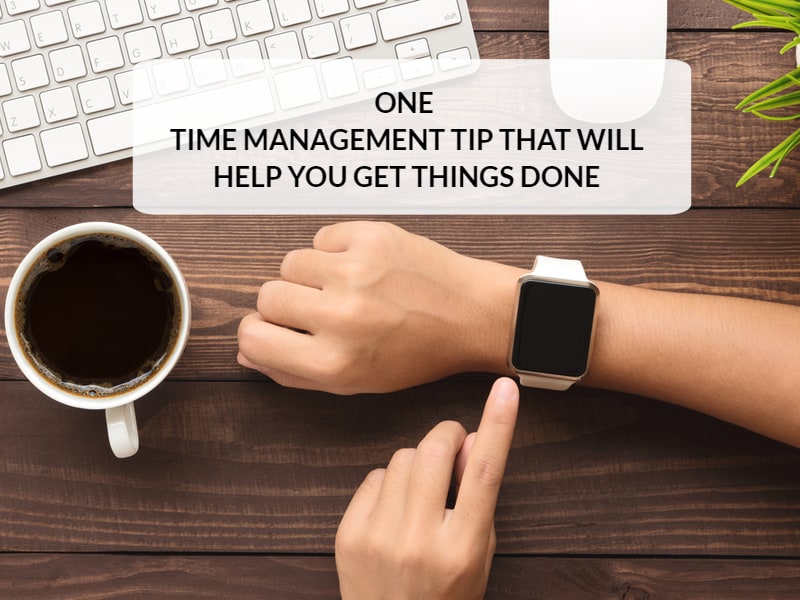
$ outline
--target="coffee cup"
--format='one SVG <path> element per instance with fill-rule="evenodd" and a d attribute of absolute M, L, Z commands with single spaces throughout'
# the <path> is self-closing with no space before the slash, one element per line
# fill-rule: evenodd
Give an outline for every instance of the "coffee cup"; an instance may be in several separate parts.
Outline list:
<path fill-rule="evenodd" d="M 88 222 L 66 227 L 47 236 L 26 255 L 11 279 L 5 306 L 5 327 L 11 353 L 26 378 L 45 395 L 68 406 L 105 411 L 109 442 L 114 454 L 121 459 L 134 455 L 140 447 L 134 402 L 151 391 L 166 378 L 178 361 L 188 339 L 191 317 L 190 297 L 186 283 L 176 263 L 158 243 L 136 229 L 114 223 Z"/>

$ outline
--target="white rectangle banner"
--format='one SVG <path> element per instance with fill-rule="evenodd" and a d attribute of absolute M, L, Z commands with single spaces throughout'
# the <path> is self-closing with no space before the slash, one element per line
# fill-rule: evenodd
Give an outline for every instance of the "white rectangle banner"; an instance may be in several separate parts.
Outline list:
<path fill-rule="evenodd" d="M 415 58 L 404 61 L 310 61 L 276 69 L 267 62 L 198 65 L 185 61 L 158 61 L 137 67 L 132 124 L 134 146 L 134 206 L 142 212 L 160 214 L 674 214 L 688 209 L 691 203 L 691 71 L 686 63 L 662 60 L 654 68 L 663 70 L 663 85 L 656 104 L 645 114 L 629 121 L 602 123 L 580 121 L 565 114 L 554 99 L 548 60 L 426 60 Z M 585 94 L 585 102 L 614 101 L 612 89 L 596 95 L 576 78 L 572 92 Z M 635 73 L 643 67 L 619 60 L 619 68 Z"/>

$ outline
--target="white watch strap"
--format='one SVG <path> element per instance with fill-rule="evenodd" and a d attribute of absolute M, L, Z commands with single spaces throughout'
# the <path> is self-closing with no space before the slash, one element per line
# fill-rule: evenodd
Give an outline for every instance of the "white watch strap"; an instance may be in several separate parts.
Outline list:
<path fill-rule="evenodd" d="M 566 380 L 553 377 L 548 377 L 533 375 L 519 374 L 521 386 L 532 387 L 543 389 L 562 391 L 566 390 L 574 384 L 575 380 Z"/>
<path fill-rule="evenodd" d="M 532 269 L 532 273 L 538 276 L 547 277 L 562 280 L 588 282 L 587 278 L 580 260 L 561 259 L 544 256 L 537 256 Z"/>

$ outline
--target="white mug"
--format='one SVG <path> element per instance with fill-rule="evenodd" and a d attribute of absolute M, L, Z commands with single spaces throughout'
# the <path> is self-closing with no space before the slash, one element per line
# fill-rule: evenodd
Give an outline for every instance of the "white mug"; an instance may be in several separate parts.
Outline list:
<path fill-rule="evenodd" d="M 51 234 L 36 245 L 21 262 L 11 280 L 5 306 L 5 326 L 10 350 L 17 364 L 27 379 L 45 395 L 63 404 L 77 408 L 105 410 L 109 442 L 115 456 L 122 458 L 134 455 L 139 449 L 139 438 L 133 402 L 151 391 L 164 380 L 179 360 L 188 339 L 191 319 L 191 303 L 187 285 L 176 263 L 162 247 L 146 235 L 132 228 L 113 223 L 88 222 L 67 227 Z M 170 326 L 171 340 L 165 353 L 159 360 L 156 369 L 120 391 L 99 396 L 66 387 L 59 377 L 41 366 L 31 354 L 30 345 L 19 330 L 18 314 L 33 271 L 48 258 L 48 253 L 62 245 L 94 236 L 123 240 L 123 244 L 138 247 L 139 251 L 156 261 L 172 283 L 175 300 L 174 324 Z"/>

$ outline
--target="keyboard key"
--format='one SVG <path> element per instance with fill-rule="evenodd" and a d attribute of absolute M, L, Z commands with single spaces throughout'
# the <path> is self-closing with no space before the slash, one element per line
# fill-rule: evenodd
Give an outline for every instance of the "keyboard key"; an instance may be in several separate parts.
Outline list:
<path fill-rule="evenodd" d="M 301 61 L 302 57 L 296 33 L 292 31 L 265 38 L 265 45 L 270 64 L 273 68 L 289 65 Z"/>
<path fill-rule="evenodd" d="M 164 62 L 160 62 L 154 65 L 153 70 L 153 76 L 157 93 L 162 96 L 178 93 L 189 89 L 190 84 L 184 61 L 180 59 Z"/>
<path fill-rule="evenodd" d="M 302 33 L 308 57 L 312 59 L 327 56 L 338 53 L 340 49 L 336 33 L 334 23 L 328 22 L 313 26 L 304 28 Z"/>
<path fill-rule="evenodd" d="M 67 10 L 72 30 L 73 36 L 78 39 L 104 32 L 106 28 L 99 2 L 96 1 L 72 6 Z"/>
<path fill-rule="evenodd" d="M 232 73 L 236 77 L 242 77 L 261 72 L 266 68 L 263 59 L 259 42 L 255 40 L 251 41 L 234 45 L 228 47 L 227 52 Z"/>
<path fill-rule="evenodd" d="M 17 176 L 41 170 L 42 167 L 35 139 L 33 135 L 27 135 L 21 137 L 3 141 L 3 148 L 6 156 L 9 173 L 12 176 Z"/>
<path fill-rule="evenodd" d="M 12 90 L 7 67 L 5 64 L 0 63 L 0 97 L 2 97 L 11 94 Z"/>
<path fill-rule="evenodd" d="M 358 82 L 352 58 L 350 57 L 344 57 L 323 63 L 320 68 L 323 81 L 328 97 L 334 99 L 357 93 L 359 90 Z"/>
<path fill-rule="evenodd" d="M 39 0 L 4 0 L 8 15 L 16 15 L 38 9 L 40 7 Z"/>
<path fill-rule="evenodd" d="M 130 149 L 132 145 L 132 131 L 133 125 L 131 109 L 123 112 L 114 113 L 87 121 L 87 129 L 94 154 L 100 156 L 121 150 Z"/>
<path fill-rule="evenodd" d="M 152 96 L 152 89 L 146 72 L 141 69 L 135 69 L 131 71 L 125 71 L 115 75 L 115 82 L 120 100 L 123 105 L 129 105 L 133 103 L 149 100 Z"/>
<path fill-rule="evenodd" d="M 429 57 L 425 57 L 399 63 L 401 76 L 404 80 L 409 80 L 427 76 L 432 74 L 434 71 L 433 60 Z"/>
<path fill-rule="evenodd" d="M 310 8 L 307 0 L 275 0 L 276 11 L 279 23 L 282 27 L 286 27 L 310 21 L 312 17 Z"/>
<path fill-rule="evenodd" d="M 366 88 L 371 90 L 391 85 L 397 82 L 397 76 L 394 67 L 389 65 L 370 70 L 363 73 L 362 77 Z"/>
<path fill-rule="evenodd" d="M 427 40 L 423 38 L 408 42 L 397 44 L 395 48 L 397 58 L 401 60 L 405 60 L 423 57 L 430 56 L 430 52 Z"/>
<path fill-rule="evenodd" d="M 356 8 L 360 9 L 382 4 L 383 4 L 388 0 L 354 0 L 354 4 Z"/>
<path fill-rule="evenodd" d="M 29 95 L 3 102 L 2 107 L 8 131 L 14 133 L 35 127 L 40 126 L 40 121 L 34 96 Z"/>
<path fill-rule="evenodd" d="M 232 40 L 236 38 L 236 31 L 231 10 L 227 8 L 219 10 L 205 13 L 200 16 L 200 25 L 206 45 L 213 45 Z"/>
<path fill-rule="evenodd" d="M 316 8 L 317 14 L 320 18 L 324 18 L 347 12 L 349 8 L 348 0 L 313 0 Z"/>
<path fill-rule="evenodd" d="M 378 10 L 377 15 L 383 39 L 389 41 L 461 23 L 461 17 L 457 0 L 417 0 L 403 4 Z"/>
<path fill-rule="evenodd" d="M 375 44 L 377 43 L 377 36 L 372 18 L 368 12 L 351 17 L 344 18 L 340 20 L 340 27 L 343 41 L 346 49 L 350 50 Z"/>
<path fill-rule="evenodd" d="M 62 13 L 57 10 L 42 14 L 31 16 L 30 21 L 34 41 L 37 47 L 42 48 L 67 41 L 68 39 L 68 34 Z"/>
<path fill-rule="evenodd" d="M 16 60 L 11 62 L 11 66 L 15 83 L 19 91 L 26 91 L 45 86 L 49 83 L 49 79 L 43 55 L 34 55 L 28 57 Z"/>
<path fill-rule="evenodd" d="M 49 57 L 53 74 L 56 81 L 59 83 L 86 76 L 87 71 L 80 46 L 72 46 L 65 48 L 51 51 Z"/>
<path fill-rule="evenodd" d="M 193 11 L 218 5 L 218 0 L 184 0 L 185 7 L 189 11 Z"/>
<path fill-rule="evenodd" d="M 179 14 L 181 11 L 179 0 L 145 0 L 145 4 L 148 15 L 151 20 L 155 20 Z"/>
<path fill-rule="evenodd" d="M 78 84 L 77 88 L 80 99 L 81 107 L 84 113 L 88 115 L 108 109 L 113 108 L 115 104 L 114 97 L 108 77 L 103 77 Z"/>
<path fill-rule="evenodd" d="M 143 16 L 140 5 L 138 0 L 105 0 L 109 23 L 112 29 L 118 29 L 143 23 Z"/>
<path fill-rule="evenodd" d="M 0 57 L 7 57 L 30 50 L 31 47 L 25 24 L 22 20 L 18 20 L 5 23 L 0 23 Z"/>
<path fill-rule="evenodd" d="M 314 68 L 310 66 L 276 74 L 274 80 L 276 90 L 279 102 L 282 108 L 286 110 L 320 102 L 322 98 Z"/>
<path fill-rule="evenodd" d="M 47 123 L 54 123 L 76 117 L 78 113 L 72 89 L 67 86 L 54 89 L 40 93 L 40 99 L 44 117 Z"/>
<path fill-rule="evenodd" d="M 471 57 L 469 49 L 465 47 L 438 53 L 437 59 L 440 70 L 445 71 L 451 71 L 457 69 L 466 67 L 471 64 Z"/>
<path fill-rule="evenodd" d="M 175 21 L 167 22 L 162 25 L 162 32 L 166 45 L 166 49 L 169 54 L 173 55 L 199 48 L 199 42 L 194 23 L 194 19 L 190 18 L 186 18 Z"/>
<path fill-rule="evenodd" d="M 88 158 L 88 151 L 80 124 L 74 123 L 65 126 L 43 131 L 40 134 L 45 159 L 49 167 L 54 167 Z"/>
<path fill-rule="evenodd" d="M 274 30 L 274 22 L 268 4 L 266 0 L 260 0 L 255 2 L 250 2 L 238 5 L 236 8 L 241 30 L 244 36 L 249 36 Z"/>
<path fill-rule="evenodd" d="M 75 0 L 45 0 L 45 5 L 49 7 L 50 7 L 74 1 Z"/>
<path fill-rule="evenodd" d="M 194 80 L 197 86 L 203 86 L 221 82 L 227 80 L 227 73 L 222 53 L 219 49 L 207 52 L 198 54 L 191 56 L 189 60 Z"/>
<path fill-rule="evenodd" d="M 86 48 L 92 70 L 96 73 L 100 73 L 124 66 L 124 60 L 118 38 L 114 36 L 88 42 Z"/>
<path fill-rule="evenodd" d="M 124 39 L 129 61 L 134 64 L 147 60 L 156 59 L 162 57 L 161 46 L 155 26 L 141 29 L 124 33 Z"/>

